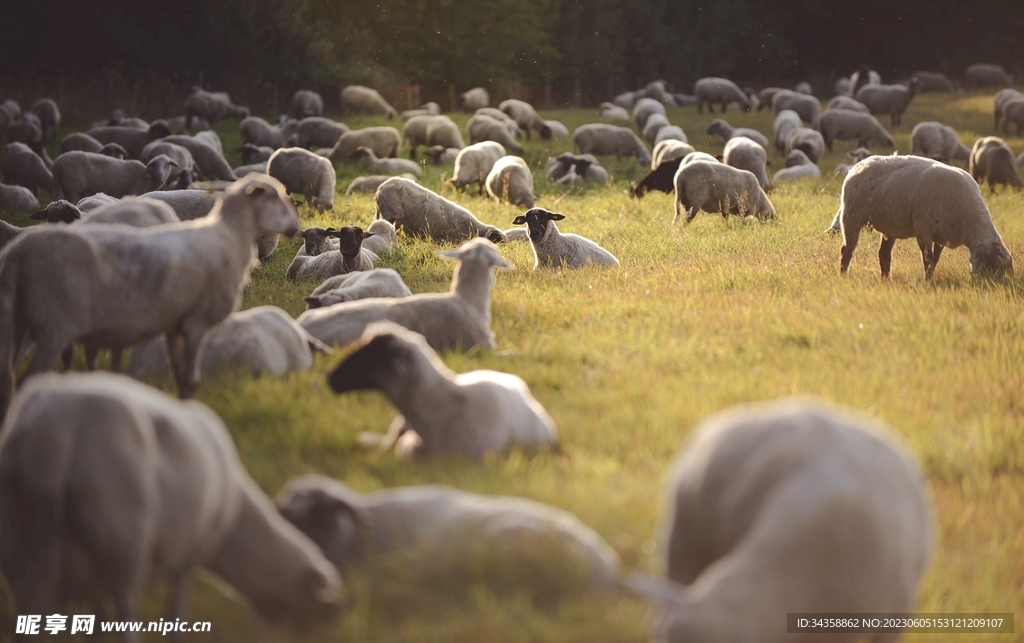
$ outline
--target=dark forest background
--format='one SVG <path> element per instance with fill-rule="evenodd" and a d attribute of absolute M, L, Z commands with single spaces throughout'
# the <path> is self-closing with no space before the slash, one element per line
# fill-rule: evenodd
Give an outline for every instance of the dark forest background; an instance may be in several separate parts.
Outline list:
<path fill-rule="evenodd" d="M 336 101 L 338 85 L 356 83 L 391 87 L 392 100 L 400 88 L 416 82 L 425 88 L 421 100 L 446 99 L 452 85 L 459 91 L 481 84 L 498 97 L 526 93 L 539 102 L 592 104 L 661 77 L 677 92 L 689 92 L 695 79 L 717 74 L 754 87 L 810 80 L 820 94 L 830 95 L 831 81 L 868 63 L 890 82 L 917 70 L 943 71 L 955 79 L 973 62 L 996 62 L 1019 77 L 1024 76 L 1024 2 L 848 0 L 843 2 L 738 0 L 695 1 L 653 0 L 179 0 L 172 2 L 138 2 L 29 0 L 0 24 L 0 47 L 4 51 L 0 82 L 5 88 L 45 87 L 70 92 L 87 84 L 114 92 L 150 91 L 161 82 L 177 88 L 202 81 L 211 89 L 252 87 L 252 96 L 283 96 L 299 86 L 320 89 L 329 103 Z"/>

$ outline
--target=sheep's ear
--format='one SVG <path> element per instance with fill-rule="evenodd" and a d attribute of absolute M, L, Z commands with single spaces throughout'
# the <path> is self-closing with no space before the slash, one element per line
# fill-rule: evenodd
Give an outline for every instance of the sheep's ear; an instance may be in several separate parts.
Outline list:
<path fill-rule="evenodd" d="M 362 239 L 364 240 L 369 238 L 375 236 L 375 233 L 366 231 L 364 231 L 362 235 Z"/>
<path fill-rule="evenodd" d="M 440 251 L 437 254 L 438 257 L 447 259 L 456 260 L 462 260 L 464 255 L 460 248 L 452 248 L 452 249 Z"/>
<path fill-rule="evenodd" d="M 624 589 L 643 599 L 665 606 L 678 606 L 685 603 L 685 587 L 669 579 L 634 571 L 629 574 L 621 583 Z"/>
<path fill-rule="evenodd" d="M 325 231 L 327 235 L 328 236 L 338 237 L 340 231 L 339 230 L 332 227 L 328 228 Z"/>
<path fill-rule="evenodd" d="M 33 220 L 45 221 L 48 220 L 48 213 L 46 209 L 42 209 L 35 212 L 31 214 L 29 218 Z"/>
<path fill-rule="evenodd" d="M 554 221 L 560 221 L 565 219 L 565 216 L 561 214 L 555 213 L 550 213 L 550 214 L 549 218 Z"/>
<path fill-rule="evenodd" d="M 527 221 L 525 216 L 524 215 L 520 215 L 515 218 L 512 222 L 514 225 L 521 225 L 526 224 Z"/>
<path fill-rule="evenodd" d="M 297 207 L 301 207 L 305 203 L 303 201 L 296 199 L 292 198 L 292 200 L 293 204 Z M 248 189 L 247 192 L 248 194 Z"/>
<path fill-rule="evenodd" d="M 310 296 L 304 298 L 304 302 L 307 304 L 308 308 L 318 308 L 323 307 L 319 298 Z M 310 344 L 311 349 L 314 348 Z"/>
<path fill-rule="evenodd" d="M 307 335 L 306 340 L 312 352 L 328 354 L 334 353 L 334 349 L 311 335 Z M 311 299 L 317 302 L 319 308 L 319 300 L 309 297 L 305 298 L 308 304 Z"/>
<path fill-rule="evenodd" d="M 263 194 L 267 192 L 266 186 L 256 183 L 250 185 L 245 188 L 245 194 L 250 195 L 254 195 L 258 196 Z"/>

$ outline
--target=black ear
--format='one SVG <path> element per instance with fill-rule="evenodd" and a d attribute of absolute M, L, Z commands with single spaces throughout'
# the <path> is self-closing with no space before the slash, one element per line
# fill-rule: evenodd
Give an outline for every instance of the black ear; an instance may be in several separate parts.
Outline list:
<path fill-rule="evenodd" d="M 515 218 L 512 222 L 515 225 L 522 225 L 526 223 L 527 221 L 525 216 L 521 215 Z M 35 218 L 34 215 L 33 218 Z"/>
<path fill-rule="evenodd" d="M 329 236 L 337 236 L 339 230 L 336 229 L 332 227 L 328 227 L 325 232 Z"/>
<path fill-rule="evenodd" d="M 375 236 L 375 233 L 366 231 L 364 231 L 362 235 L 363 240 L 370 238 L 370 237 Z"/>
<path fill-rule="evenodd" d="M 310 296 L 310 297 L 304 297 L 304 301 L 309 308 L 319 308 L 322 306 L 321 302 L 319 298 Z"/>
<path fill-rule="evenodd" d="M 559 221 L 564 219 L 565 217 L 564 215 L 555 213 L 550 213 L 550 219 L 555 221 Z"/>
<path fill-rule="evenodd" d="M 48 220 L 48 215 L 47 210 L 43 209 L 35 212 L 28 217 L 33 220 L 45 221 Z"/>

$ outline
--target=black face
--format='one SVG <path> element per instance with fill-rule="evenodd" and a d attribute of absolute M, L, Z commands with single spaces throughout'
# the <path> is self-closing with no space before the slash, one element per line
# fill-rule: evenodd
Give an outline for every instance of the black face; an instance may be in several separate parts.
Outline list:
<path fill-rule="evenodd" d="M 81 218 L 81 214 L 78 208 L 74 205 L 65 200 L 58 200 L 51 203 L 44 209 L 34 213 L 29 217 L 34 220 L 44 220 L 51 224 L 60 223 L 71 223 Z"/>
<path fill-rule="evenodd" d="M 328 237 L 337 232 L 334 228 L 311 227 L 304 230 L 302 234 L 305 241 L 305 248 L 307 255 L 314 256 L 321 254 L 326 250 Z"/>
<path fill-rule="evenodd" d="M 334 234 L 340 241 L 340 250 L 342 255 L 346 257 L 353 257 L 359 254 L 361 249 L 361 245 L 364 238 L 364 233 L 361 228 L 354 226 L 347 226 L 340 229 Z"/>
<path fill-rule="evenodd" d="M 577 158 L 574 162 L 575 166 L 575 170 L 576 174 L 582 177 L 585 176 L 590 167 L 593 163 L 587 159 L 581 158 Z"/>
<path fill-rule="evenodd" d="M 390 365 L 393 354 L 391 337 L 385 335 L 375 337 L 352 353 L 342 362 L 336 368 L 328 377 L 328 383 L 332 390 L 337 393 L 360 390 L 369 390 L 378 388 L 378 376 L 383 375 L 382 371 Z"/>
<path fill-rule="evenodd" d="M 516 225 L 522 225 L 526 223 L 531 240 L 539 240 L 543 238 L 549 221 L 559 221 L 565 219 L 564 215 L 550 212 L 541 208 L 534 208 L 517 217 L 512 221 Z"/>

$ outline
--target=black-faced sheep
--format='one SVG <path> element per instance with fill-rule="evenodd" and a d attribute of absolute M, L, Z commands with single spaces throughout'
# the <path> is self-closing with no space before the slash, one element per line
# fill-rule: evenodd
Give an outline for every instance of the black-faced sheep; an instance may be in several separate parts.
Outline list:
<path fill-rule="evenodd" d="M 575 234 L 567 233 L 563 234 L 558 229 L 554 222 L 566 219 L 564 215 L 548 211 L 541 208 L 533 208 L 513 220 L 513 225 L 526 225 L 535 256 L 534 268 L 581 268 L 589 266 L 618 266 L 619 262 L 612 254 L 593 241 Z"/>

